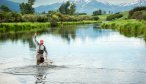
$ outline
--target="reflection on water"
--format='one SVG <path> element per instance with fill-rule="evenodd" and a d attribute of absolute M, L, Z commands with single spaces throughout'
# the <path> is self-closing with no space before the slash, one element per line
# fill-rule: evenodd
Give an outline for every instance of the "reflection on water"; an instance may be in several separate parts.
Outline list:
<path fill-rule="evenodd" d="M 39 83 L 44 84 L 45 84 L 46 76 L 47 78 L 47 73 L 46 72 L 48 68 L 47 67 L 43 67 L 39 66 L 37 68 L 37 74 L 35 76 L 36 80 L 35 84 L 41 84 Z"/>
<path fill-rule="evenodd" d="M 146 73 L 145 75 L 146 69 L 146 50 L 145 41 L 140 38 L 132 38 L 126 37 L 117 32 L 110 30 L 100 29 L 96 28 L 91 23 L 87 25 L 71 25 L 58 28 L 50 28 L 45 31 L 37 31 L 38 35 L 36 40 L 44 39 L 50 59 L 53 60 L 54 64 L 47 67 L 48 68 L 36 67 L 35 64 L 35 58 L 36 52 L 34 44 L 32 40 L 34 32 L 28 33 L 10 34 L 4 35 L 0 35 L 0 71 L 2 72 L 11 74 L 17 77 L 19 81 L 23 84 L 32 84 L 36 83 L 41 84 L 80 84 L 134 84 L 145 84 L 146 80 Z"/>

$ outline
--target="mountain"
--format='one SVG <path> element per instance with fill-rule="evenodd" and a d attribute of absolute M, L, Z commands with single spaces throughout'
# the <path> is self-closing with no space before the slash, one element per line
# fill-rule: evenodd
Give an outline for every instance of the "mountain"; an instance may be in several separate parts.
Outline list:
<path fill-rule="evenodd" d="M 108 10 L 110 6 L 106 4 L 99 2 L 95 0 L 70 0 L 70 2 L 72 2 L 76 4 L 76 7 L 77 11 L 76 12 L 82 13 L 86 13 L 90 14 L 91 13 L 99 8 L 101 9 Z M 40 12 L 39 13 L 46 11 L 44 12 L 48 12 L 50 10 L 57 10 L 63 2 L 61 3 L 55 3 L 50 5 L 40 6 L 35 8 L 36 12 Z"/>
<path fill-rule="evenodd" d="M 56 10 L 60 7 L 62 3 L 54 3 L 54 4 L 42 6 L 39 6 L 35 8 L 35 11 L 39 13 L 46 12 L 48 12 L 50 10 Z"/>
<path fill-rule="evenodd" d="M 20 11 L 19 4 L 20 3 L 11 2 L 13 1 L 4 0 L 0 0 L 0 5 L 4 5 L 8 6 L 11 10 L 18 12 Z"/>
<path fill-rule="evenodd" d="M 107 4 L 105 4 L 101 2 L 99 2 L 95 0 L 91 0 L 87 2 L 86 1 L 82 1 L 77 3 L 76 2 L 77 12 L 84 12 L 90 14 L 94 11 L 98 9 L 100 9 L 104 10 L 109 11 L 109 7 L 110 9 L 111 10 L 113 6 L 106 3 Z"/>
<path fill-rule="evenodd" d="M 119 5 L 114 5 L 110 3 L 104 2 L 105 3 L 101 2 L 97 1 L 98 0 L 68 0 L 76 4 L 76 8 L 77 8 L 76 12 L 83 13 L 92 14 L 92 12 L 98 9 L 101 9 L 106 11 L 108 11 L 106 12 L 111 11 L 115 13 L 118 12 L 125 11 L 129 10 L 137 6 L 139 6 L 139 2 L 131 3 L 123 3 Z M 36 12 L 40 12 L 39 13 L 46 11 L 44 12 L 48 12 L 50 10 L 57 10 L 63 2 L 61 3 L 56 3 L 49 5 L 44 6 L 40 6 L 35 8 Z M 142 1 L 144 2 L 141 2 L 141 5 L 146 5 L 146 1 Z"/>
<path fill-rule="evenodd" d="M 131 9 L 140 5 L 143 6 L 145 5 L 146 7 L 146 2 L 145 0 L 141 0 L 141 2 L 125 3 L 120 4 L 118 5 L 114 5 L 110 3 L 106 2 L 100 2 L 96 0 L 70 0 L 68 1 L 72 2 L 76 4 L 76 12 L 81 13 L 93 14 L 92 13 L 92 12 L 98 9 L 100 9 L 104 10 L 108 12 L 109 11 L 111 11 L 115 13 L 117 12 L 126 11 Z M 50 10 L 57 10 L 63 2 L 59 2 L 61 3 L 55 3 L 47 5 L 43 5 L 41 6 L 35 7 L 35 11 L 38 13 L 47 12 Z M 14 2 L 7 0 L 0 0 L 0 5 L 4 5 L 8 6 L 11 10 L 19 12 L 20 11 L 19 4 L 19 3 Z"/>
<path fill-rule="evenodd" d="M 109 11 L 111 11 L 115 13 L 117 12 L 126 11 L 131 9 L 137 6 L 138 6 L 140 5 L 136 2 L 137 3 L 123 3 L 119 5 L 114 5 L 106 2 L 102 3 L 104 2 L 100 2 L 96 0 L 69 0 L 72 2 L 76 4 L 76 10 L 77 8 L 76 12 L 83 13 L 92 14 L 92 12 L 98 9 L 100 9 L 104 10 L 108 12 Z M 50 10 L 57 10 L 59 7 L 63 2 L 61 3 L 56 3 L 49 5 L 44 6 L 40 6 L 35 8 L 36 12 L 40 12 L 39 13 L 46 11 L 44 12 L 48 12 Z M 142 2 L 141 6 L 142 5 L 145 5 L 146 3 L 146 2 Z"/>

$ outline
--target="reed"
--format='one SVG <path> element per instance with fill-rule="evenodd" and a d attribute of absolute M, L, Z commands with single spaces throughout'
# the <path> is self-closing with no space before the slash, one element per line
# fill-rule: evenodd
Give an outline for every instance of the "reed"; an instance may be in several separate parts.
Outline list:
<path fill-rule="evenodd" d="M 1 23 L 0 26 L 0 31 L 1 35 L 3 33 L 10 33 L 23 32 L 28 32 L 38 30 L 43 30 L 50 27 L 50 23 L 36 23 L 27 22 L 23 23 Z"/>
<path fill-rule="evenodd" d="M 133 37 L 141 37 L 146 38 L 146 25 L 145 27 L 146 22 L 144 21 L 139 21 L 132 19 L 130 20 L 117 20 L 109 22 L 105 22 L 101 24 L 102 29 L 103 28 L 116 30 L 120 32 L 120 33 L 125 35 L 126 36 L 131 37 L 135 36 Z"/>
<path fill-rule="evenodd" d="M 51 26 L 50 22 L 43 22 L 45 23 L 37 22 L 23 22 L 21 23 L 1 23 L 0 26 L 0 34 L 7 33 L 11 33 L 26 32 L 35 31 L 47 29 L 51 27 Z M 80 21 L 76 22 L 61 22 L 63 23 L 59 22 L 58 21 L 57 26 L 67 25 L 71 25 L 84 24 L 89 24 L 96 23 L 99 21 Z"/>

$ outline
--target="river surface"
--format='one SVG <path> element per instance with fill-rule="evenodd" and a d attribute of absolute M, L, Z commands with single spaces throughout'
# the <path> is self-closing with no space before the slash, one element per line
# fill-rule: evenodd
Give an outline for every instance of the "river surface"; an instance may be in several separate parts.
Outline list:
<path fill-rule="evenodd" d="M 1 36 L 0 41 L 0 73 L 10 74 L 16 77 L 18 81 L 22 84 L 146 84 L 146 45 L 145 41 L 141 38 L 130 37 L 126 37 L 115 31 L 95 28 L 93 24 L 86 25 L 66 26 L 62 28 L 50 28 L 46 31 L 42 32 L 37 35 L 37 40 L 43 39 L 48 52 L 48 58 L 55 62 L 47 67 L 36 66 L 36 61 L 35 57 L 36 53 L 36 49 L 32 39 L 33 39 L 33 33 L 30 34 L 16 35 Z"/>

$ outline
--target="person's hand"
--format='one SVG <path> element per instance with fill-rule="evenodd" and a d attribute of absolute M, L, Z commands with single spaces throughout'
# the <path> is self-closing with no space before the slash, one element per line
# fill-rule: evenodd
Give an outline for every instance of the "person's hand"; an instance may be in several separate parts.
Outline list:
<path fill-rule="evenodd" d="M 36 36 L 37 35 L 36 31 L 34 35 Z"/>

